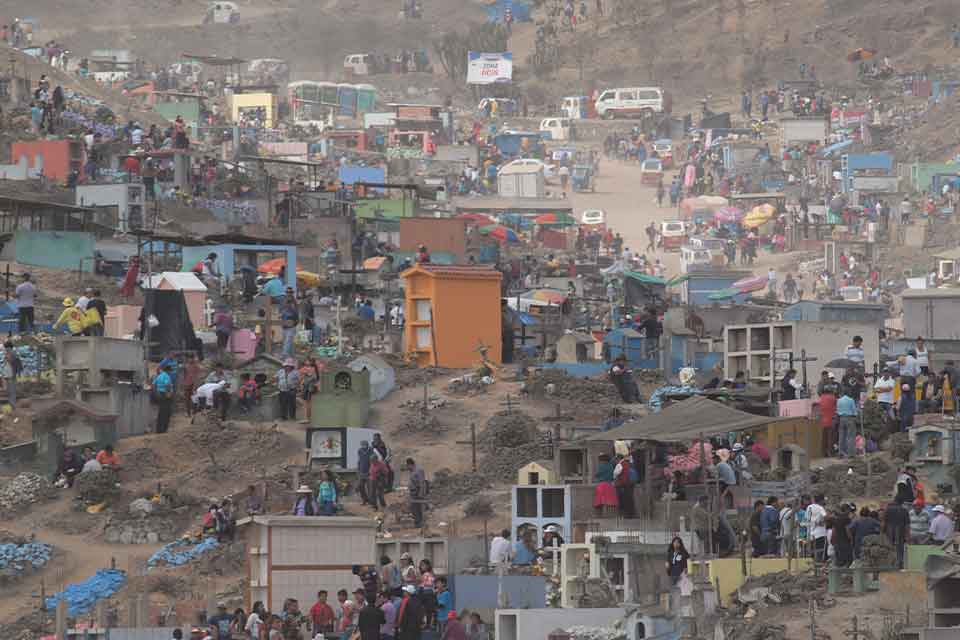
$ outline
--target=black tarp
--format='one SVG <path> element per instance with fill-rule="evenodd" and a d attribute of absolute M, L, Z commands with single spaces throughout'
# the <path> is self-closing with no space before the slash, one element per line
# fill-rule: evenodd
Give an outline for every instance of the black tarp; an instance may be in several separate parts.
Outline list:
<path fill-rule="evenodd" d="M 151 315 L 155 315 L 160 324 L 149 329 L 150 357 L 151 361 L 159 361 L 171 351 L 180 352 L 191 350 L 199 350 L 200 342 L 195 334 L 182 291 L 149 289 L 144 291 L 144 304 L 141 316 L 141 339 L 145 338 L 145 319 Z"/>

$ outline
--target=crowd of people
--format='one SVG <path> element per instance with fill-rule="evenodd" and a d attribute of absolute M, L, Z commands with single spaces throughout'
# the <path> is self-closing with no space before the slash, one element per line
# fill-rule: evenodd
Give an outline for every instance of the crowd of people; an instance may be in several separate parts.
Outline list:
<path fill-rule="evenodd" d="M 327 590 L 318 591 L 316 601 L 304 610 L 296 599 L 287 598 L 280 611 L 270 612 L 262 601 L 255 602 L 249 613 L 239 608 L 230 613 L 225 602 L 218 603 L 216 613 L 209 618 L 206 625 L 191 629 L 191 640 L 225 640 L 236 634 L 254 640 L 305 640 L 326 634 L 347 638 L 357 637 L 361 640 L 419 640 L 424 631 L 432 630 L 440 640 L 489 640 L 491 629 L 483 621 L 479 613 L 453 609 L 453 601 L 445 576 L 437 575 L 428 559 L 415 563 L 410 553 L 403 553 L 397 563 L 387 556 L 381 557 L 379 567 L 370 565 L 353 567 L 351 585 L 338 590 L 334 601 Z"/>

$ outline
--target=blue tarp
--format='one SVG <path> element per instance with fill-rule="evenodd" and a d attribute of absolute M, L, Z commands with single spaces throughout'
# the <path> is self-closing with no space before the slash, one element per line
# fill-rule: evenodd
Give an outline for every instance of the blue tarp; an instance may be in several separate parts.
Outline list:
<path fill-rule="evenodd" d="M 28 564 L 37 569 L 46 565 L 52 554 L 52 546 L 44 543 L 32 542 L 20 545 L 11 543 L 0 544 L 0 570 L 12 570 L 16 572 L 22 571 Z"/>
<path fill-rule="evenodd" d="M 338 178 L 343 185 L 351 185 L 356 182 L 385 183 L 386 177 L 386 172 L 384 168 L 347 165 L 339 167 Z"/>
<path fill-rule="evenodd" d="M 68 616 L 75 617 L 91 611 L 98 600 L 110 597 L 118 591 L 126 581 L 126 575 L 124 571 L 110 569 L 100 570 L 93 576 L 82 582 L 68 585 L 64 591 L 53 595 L 46 599 L 46 606 L 48 610 L 55 610 L 59 601 L 63 599 L 68 603 Z"/>
<path fill-rule="evenodd" d="M 854 140 L 848 139 L 823 148 L 820 151 L 820 156 L 823 158 L 827 158 L 833 153 L 840 150 L 844 149 L 852 145 Z"/>
<path fill-rule="evenodd" d="M 217 547 L 219 543 L 215 537 L 208 537 L 198 543 L 188 540 L 178 540 L 166 545 L 155 553 L 148 559 L 147 566 L 152 567 L 156 566 L 162 562 L 169 566 L 179 566 L 189 563 L 205 553 Z"/>
<path fill-rule="evenodd" d="M 503 21 L 507 8 L 509 7 L 515 21 L 520 22 L 525 22 L 532 21 L 531 10 L 528 4 L 511 0 L 498 0 L 492 4 L 484 7 L 487 14 L 488 22 L 496 22 Z"/>

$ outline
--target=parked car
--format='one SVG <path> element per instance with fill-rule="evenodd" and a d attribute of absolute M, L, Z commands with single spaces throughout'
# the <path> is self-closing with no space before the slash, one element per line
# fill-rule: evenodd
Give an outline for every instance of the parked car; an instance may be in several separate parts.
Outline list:
<path fill-rule="evenodd" d="M 598 116 L 605 119 L 624 118 L 641 118 L 658 113 L 671 113 L 671 99 L 669 93 L 658 87 L 634 87 L 632 88 L 616 88 L 603 91 L 597 99 L 595 105 Z"/>
<path fill-rule="evenodd" d="M 662 248 L 666 251 L 679 251 L 687 241 L 687 225 L 684 221 L 678 220 L 661 221 L 660 230 Z"/>
<path fill-rule="evenodd" d="M 598 209 L 587 209 L 582 212 L 581 217 L 581 224 L 593 227 L 605 228 L 605 211 Z"/>
<path fill-rule="evenodd" d="M 663 179 L 663 162 L 659 159 L 646 159 L 641 165 L 641 184 L 657 185 Z"/>

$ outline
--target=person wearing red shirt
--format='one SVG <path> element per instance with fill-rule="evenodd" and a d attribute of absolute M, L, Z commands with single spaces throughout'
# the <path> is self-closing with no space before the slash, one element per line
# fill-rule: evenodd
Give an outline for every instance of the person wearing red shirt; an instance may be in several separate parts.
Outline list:
<path fill-rule="evenodd" d="M 136 156 L 130 155 L 123 162 L 123 169 L 127 172 L 128 176 L 131 180 L 133 176 L 139 176 L 140 170 L 140 161 Z"/>
<path fill-rule="evenodd" d="M 317 593 L 318 600 L 311 608 L 309 613 L 312 623 L 312 628 L 314 633 L 324 632 L 325 633 L 332 632 L 334 627 L 335 615 L 334 611 L 326 602 L 328 595 L 327 591 L 322 590 Z"/>
<path fill-rule="evenodd" d="M 384 496 L 384 492 L 389 474 L 389 470 L 385 463 L 375 454 L 370 455 L 370 467 L 369 471 L 370 479 L 370 490 L 369 492 L 371 503 L 374 509 L 386 507 Z"/>

